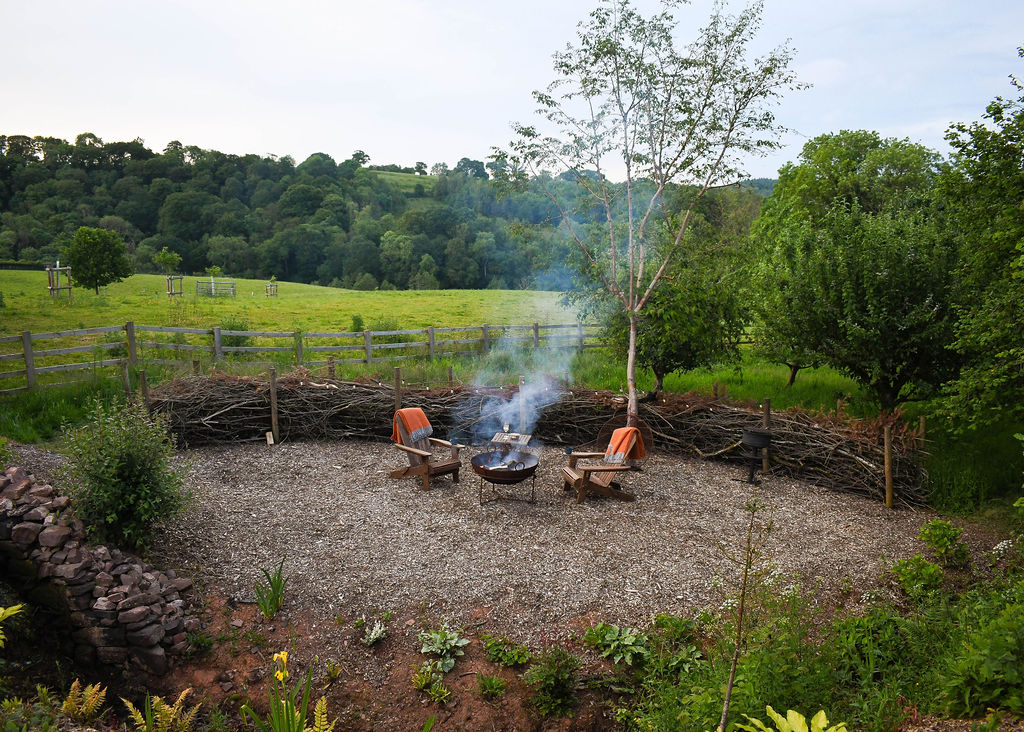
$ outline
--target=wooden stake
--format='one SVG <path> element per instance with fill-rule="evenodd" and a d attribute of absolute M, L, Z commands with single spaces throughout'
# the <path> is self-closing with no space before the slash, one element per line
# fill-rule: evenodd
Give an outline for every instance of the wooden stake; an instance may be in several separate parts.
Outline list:
<path fill-rule="evenodd" d="M 327 361 L 328 371 L 328 375 L 331 380 L 335 379 L 336 370 L 335 369 L 335 360 L 333 356 L 329 356 Z"/>
<path fill-rule="evenodd" d="M 193 374 L 199 375 L 200 371 L 200 361 L 197 359 L 192 359 L 192 366 Z"/>
<path fill-rule="evenodd" d="M 270 396 L 271 418 L 271 433 L 274 443 L 279 442 L 279 429 L 278 416 L 277 393 L 277 377 L 275 368 L 270 368 Z"/>
<path fill-rule="evenodd" d="M 448 365 L 448 385 L 450 390 L 454 388 L 453 367 L 452 365 Z"/>
<path fill-rule="evenodd" d="M 885 478 L 886 506 L 891 509 L 893 506 L 893 487 L 891 435 L 891 425 L 884 426 L 884 468 Z"/>
<path fill-rule="evenodd" d="M 122 359 L 120 364 L 121 366 L 123 385 L 127 401 L 131 402 L 134 396 L 132 391 L 131 386 L 128 362 Z"/>
<path fill-rule="evenodd" d="M 763 411 L 762 426 L 766 431 L 770 430 L 771 416 L 771 412 L 770 399 L 766 397 L 763 401 Z M 770 466 L 769 448 L 763 448 L 762 453 L 762 473 L 768 473 Z"/>
<path fill-rule="evenodd" d="M 402 403 L 401 369 L 402 368 L 396 366 L 394 369 L 394 411 L 401 409 Z"/>
<path fill-rule="evenodd" d="M 22 335 L 23 351 L 23 355 L 25 366 L 27 388 L 32 389 L 35 385 L 35 375 L 34 360 L 32 342 L 32 335 L 30 331 L 23 331 Z"/>
<path fill-rule="evenodd" d="M 149 396 L 147 380 L 146 370 L 142 369 L 139 374 L 140 382 L 140 390 L 143 404 L 148 410 L 149 402 Z"/>
<path fill-rule="evenodd" d="M 125 325 L 126 336 L 129 355 L 129 364 L 134 365 L 138 362 L 135 330 L 134 321 L 128 321 Z"/>

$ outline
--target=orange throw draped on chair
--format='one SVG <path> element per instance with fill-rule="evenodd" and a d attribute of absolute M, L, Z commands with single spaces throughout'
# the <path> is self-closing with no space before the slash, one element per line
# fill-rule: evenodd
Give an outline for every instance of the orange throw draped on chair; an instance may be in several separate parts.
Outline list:
<path fill-rule="evenodd" d="M 646 456 L 646 452 L 641 434 L 636 427 L 624 427 L 616 429 L 612 434 L 606 453 L 606 462 L 613 463 L 621 463 L 628 459 L 642 459 Z"/>
<path fill-rule="evenodd" d="M 395 414 L 393 425 L 392 441 L 397 443 L 402 441 L 399 430 L 399 420 L 410 440 L 416 441 L 430 436 L 433 431 L 429 421 L 421 408 L 412 407 L 398 410 Z"/>

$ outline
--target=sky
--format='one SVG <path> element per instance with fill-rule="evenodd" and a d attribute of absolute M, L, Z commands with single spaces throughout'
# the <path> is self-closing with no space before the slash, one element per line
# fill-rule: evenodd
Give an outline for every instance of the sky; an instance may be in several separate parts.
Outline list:
<path fill-rule="evenodd" d="M 340 162 L 362 149 L 374 164 L 455 163 L 462 157 L 481 160 L 511 139 L 511 124 L 535 119 L 531 92 L 554 80 L 550 55 L 575 38 L 576 27 L 599 0 L 295 0 L 288 2 L 201 0 L 97 0 L 90 2 L 0 0 L 6 29 L 0 53 L 3 93 L 0 105 L 0 134 L 44 135 L 73 141 L 80 132 L 92 132 L 106 142 L 139 139 L 158 152 L 171 140 L 232 154 L 290 155 L 299 163 L 314 152 L 325 152 Z M 950 123 L 977 121 L 994 96 L 1015 96 L 1008 75 L 1024 76 L 1024 62 L 1016 56 L 1024 14 L 1022 0 L 766 0 L 755 51 L 762 53 L 788 40 L 796 51 L 794 69 L 810 89 L 788 93 L 775 110 L 777 121 L 791 130 L 776 153 L 745 162 L 751 177 L 775 177 L 779 166 L 796 159 L 804 142 L 822 133 L 868 128 L 886 137 L 908 138 L 947 154 L 943 134 Z M 689 41 L 708 16 L 712 0 L 696 0 L 677 10 L 679 41 Z M 635 7 L 648 14 L 658 6 L 653 0 L 634 0 Z"/>

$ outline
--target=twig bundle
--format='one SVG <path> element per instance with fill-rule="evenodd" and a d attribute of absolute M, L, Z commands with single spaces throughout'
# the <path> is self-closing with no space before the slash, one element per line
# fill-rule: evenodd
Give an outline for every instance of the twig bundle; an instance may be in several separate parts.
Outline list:
<path fill-rule="evenodd" d="M 825 415 L 791 410 L 773 413 L 771 420 L 771 458 L 773 469 L 836 489 L 884 500 L 883 421 L 852 420 L 840 414 Z M 270 428 L 270 384 L 266 381 L 217 373 L 211 376 L 193 376 L 166 383 L 150 392 L 150 408 L 166 415 L 181 444 L 192 445 L 261 440 Z M 281 439 L 389 439 L 394 409 L 394 390 L 390 385 L 322 379 L 303 369 L 277 379 L 278 422 Z M 740 440 L 744 429 L 761 427 L 761 413 L 753 408 L 694 393 L 665 399 L 659 405 L 641 404 L 640 417 L 653 429 L 656 449 L 704 458 L 743 459 Z M 624 414 L 625 399 L 609 393 L 575 389 L 550 393 L 551 403 L 543 407 L 533 431 L 534 438 L 548 444 L 578 445 L 592 442 L 611 417 Z M 483 425 L 501 424 L 500 405 L 515 394 L 515 389 L 453 389 L 401 393 L 402 405 L 422 407 L 440 433 L 462 437 L 479 433 Z M 893 472 L 897 500 L 904 504 L 924 504 L 927 478 L 922 467 L 915 434 L 898 421 L 894 429 Z"/>

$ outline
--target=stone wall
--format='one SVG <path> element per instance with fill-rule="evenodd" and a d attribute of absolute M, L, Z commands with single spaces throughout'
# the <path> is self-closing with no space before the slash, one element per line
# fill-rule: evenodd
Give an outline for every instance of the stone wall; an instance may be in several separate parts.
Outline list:
<path fill-rule="evenodd" d="M 65 614 L 70 625 L 76 660 L 81 663 L 96 663 L 159 675 L 167 672 L 170 659 L 183 653 L 188 647 L 187 633 L 200 629 L 200 620 L 191 612 L 184 594 L 193 586 L 190 579 L 177 577 L 173 571 L 162 572 L 149 567 L 137 557 L 117 549 L 86 542 L 82 522 L 66 517 L 70 497 L 56 494 L 52 485 L 40 483 L 24 469 L 13 467 L 0 474 L 0 565 L 9 581 L 34 600 L 48 597 L 51 608 Z"/>

